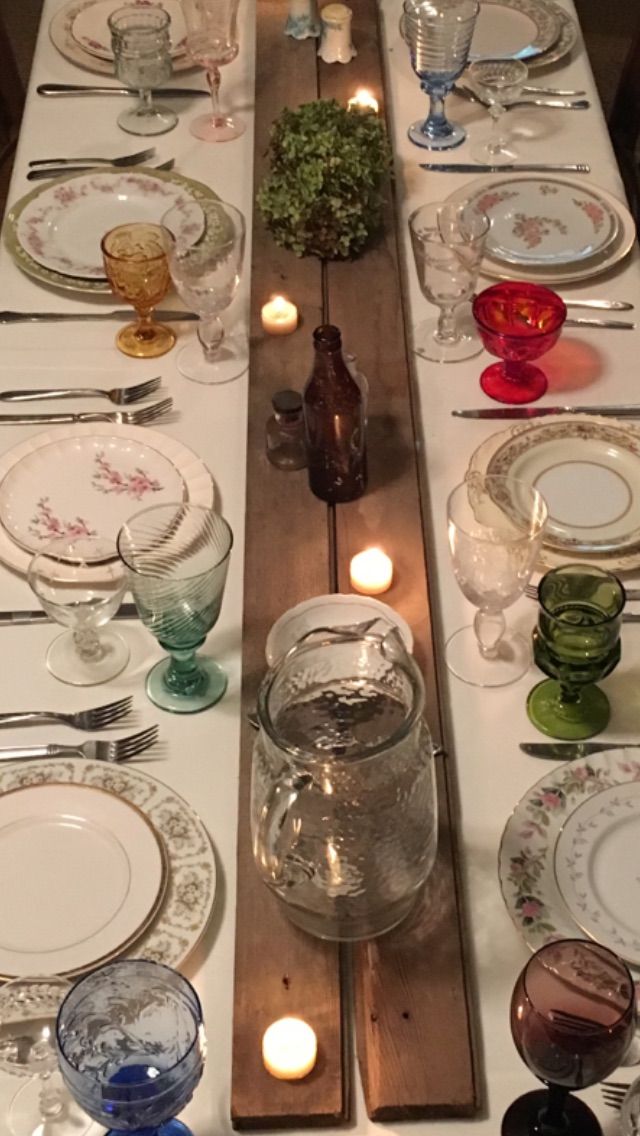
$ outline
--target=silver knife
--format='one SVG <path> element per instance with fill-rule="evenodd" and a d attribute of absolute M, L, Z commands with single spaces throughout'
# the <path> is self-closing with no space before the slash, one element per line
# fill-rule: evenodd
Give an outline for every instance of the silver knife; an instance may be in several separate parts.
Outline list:
<path fill-rule="evenodd" d="M 94 86 L 51 83 L 44 83 L 37 87 L 37 94 L 47 97 L 57 97 L 71 95 L 98 95 L 139 96 L 139 92 L 132 88 L 105 86 Z M 168 98 L 175 97 L 210 97 L 209 90 L 174 87 L 154 88 L 154 94 L 160 97 Z"/>
<path fill-rule="evenodd" d="M 609 329 L 632 330 L 636 327 L 635 323 L 630 321 L 611 319 L 594 319 L 578 317 L 566 318 L 563 325 L 566 327 L 580 327 Z"/>
<path fill-rule="evenodd" d="M 633 310 L 634 304 L 628 301 L 599 299 L 571 299 L 563 298 L 566 308 L 585 308 L 601 310 L 622 311 Z"/>
<path fill-rule="evenodd" d="M 110 311 L 97 311 L 92 313 L 0 311 L 0 324 L 10 324 L 22 322 L 32 322 L 45 321 L 49 322 L 124 319 L 130 320 L 132 316 L 132 310 L 114 310 Z M 190 321 L 199 319 L 197 314 L 185 311 L 161 310 L 156 310 L 153 315 L 163 321 Z"/>
<path fill-rule="evenodd" d="M 474 163 L 419 163 L 420 168 L 430 171 L 452 173 L 463 173 L 468 174 L 479 173 L 528 172 L 567 172 L 590 173 L 590 166 L 585 163 L 514 163 L 503 165 L 497 165 Z"/>
<path fill-rule="evenodd" d="M 519 748 L 525 753 L 531 756 L 550 759 L 569 760 L 580 758 L 615 749 L 631 749 L 640 748 L 640 743 L 620 742 L 613 741 L 600 743 L 586 741 L 588 742 L 578 742 L 520 743 Z"/>
<path fill-rule="evenodd" d="M 50 616 L 43 610 L 32 610 L 0 611 L 0 626 L 22 625 L 48 623 L 54 622 Z M 133 619 L 139 617 L 134 603 L 123 603 L 112 618 L 117 619 Z"/>
<path fill-rule="evenodd" d="M 550 415 L 567 414 L 593 414 L 605 417 L 640 418 L 640 404 L 626 404 L 615 406 L 529 406 L 487 407 L 476 409 L 452 410 L 452 416 L 473 419 L 524 419 Z"/>

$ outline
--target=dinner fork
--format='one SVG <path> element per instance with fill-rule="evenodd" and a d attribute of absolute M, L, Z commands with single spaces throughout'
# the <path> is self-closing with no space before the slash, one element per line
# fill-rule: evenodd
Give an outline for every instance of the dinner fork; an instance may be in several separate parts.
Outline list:
<path fill-rule="evenodd" d="M 25 760 L 40 758 L 51 758 L 71 756 L 112 763 L 122 763 L 130 760 L 154 745 L 158 737 L 158 726 L 152 726 L 133 735 L 113 740 L 91 740 L 77 746 L 60 744 L 35 746 L 0 747 L 0 761 Z"/>
<path fill-rule="evenodd" d="M 629 1084 L 618 1082 L 604 1082 L 600 1085 L 604 1103 L 615 1110 L 620 1110 L 625 1097 L 630 1087 Z"/>
<path fill-rule="evenodd" d="M 631 601 L 635 601 L 640 600 L 640 588 L 625 587 L 626 600 Z M 525 586 L 525 595 L 529 598 L 537 601 L 539 597 L 538 592 L 538 586 L 530 583 Z"/>
<path fill-rule="evenodd" d="M 0 415 L 0 424 L 5 425 L 89 423 L 100 422 L 104 421 L 127 425 L 146 425 L 158 419 L 166 414 L 171 410 L 173 403 L 172 398 L 166 398 L 160 402 L 140 407 L 132 411 L 102 412 L 86 412 L 62 414 L 30 414 Z"/>
<path fill-rule="evenodd" d="M 159 376 L 144 382 L 125 387 L 118 387 L 110 389 L 98 388 L 49 388 L 0 391 L 0 401 L 17 402 L 65 398 L 105 397 L 117 405 L 125 405 L 137 402 L 156 392 L 160 386 L 163 379 Z"/>
<path fill-rule="evenodd" d="M 95 708 L 73 712 L 45 711 L 0 712 L 0 726 L 11 724 L 28 724 L 42 722 L 60 722 L 84 730 L 100 730 L 123 718 L 130 712 L 133 701 L 132 695 Z"/>

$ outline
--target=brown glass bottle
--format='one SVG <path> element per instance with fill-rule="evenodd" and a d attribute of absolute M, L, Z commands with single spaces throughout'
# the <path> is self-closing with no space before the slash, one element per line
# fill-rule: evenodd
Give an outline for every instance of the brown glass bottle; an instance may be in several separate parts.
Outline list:
<path fill-rule="evenodd" d="M 340 330 L 332 325 L 322 325 L 313 332 L 315 355 L 313 369 L 304 390 L 303 401 L 309 485 L 314 495 L 329 503 L 342 503 L 358 498 L 366 490 L 365 409 L 361 389 L 350 373 L 343 359 Z"/>

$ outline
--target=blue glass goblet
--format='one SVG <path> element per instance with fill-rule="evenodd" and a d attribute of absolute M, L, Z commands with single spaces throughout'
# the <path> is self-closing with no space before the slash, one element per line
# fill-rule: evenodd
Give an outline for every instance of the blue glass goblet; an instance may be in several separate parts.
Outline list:
<path fill-rule="evenodd" d="M 168 504 L 148 508 L 133 516 L 121 529 L 118 538 L 118 551 L 130 574 L 130 586 L 141 620 L 170 654 L 170 658 L 155 665 L 147 676 L 146 690 L 150 700 L 163 709 L 178 713 L 190 713 L 200 711 L 216 703 L 226 691 L 227 676 L 214 660 L 195 654 L 216 622 L 220 611 L 233 539 L 232 531 L 223 517 L 206 507 L 184 504 Z"/>
<path fill-rule="evenodd" d="M 142 1136 L 192 1136 L 191 1130 L 175 1117 L 189 1101 L 202 1075 L 206 1049 L 200 1000 L 188 981 L 169 967 L 147 960 L 123 960 L 105 965 L 77 982 L 63 1001 L 57 1017 L 56 1040 L 62 1077 L 71 1095 L 94 1120 L 108 1127 L 108 1136 L 122 1136 L 126 1133 Z"/>
<path fill-rule="evenodd" d="M 434 150 L 442 150 L 456 147 L 465 140 L 466 132 L 462 126 L 449 122 L 445 116 L 444 101 L 455 81 L 465 69 L 479 8 L 478 0 L 405 0 L 404 7 L 405 37 L 410 49 L 412 68 L 420 80 L 422 89 L 430 98 L 429 116 L 412 124 L 408 131 L 409 138 L 417 145 Z"/>

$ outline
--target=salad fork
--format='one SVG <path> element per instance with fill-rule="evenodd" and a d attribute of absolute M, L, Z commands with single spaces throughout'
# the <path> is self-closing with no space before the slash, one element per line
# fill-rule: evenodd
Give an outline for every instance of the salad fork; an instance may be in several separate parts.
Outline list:
<path fill-rule="evenodd" d="M 113 740 L 91 740 L 76 746 L 72 745 L 53 745 L 6 747 L 0 747 L 0 761 L 27 760 L 38 758 L 51 758 L 71 756 L 110 763 L 122 763 L 128 761 L 148 749 L 158 740 L 158 726 L 152 726 L 133 735 Z"/>
<path fill-rule="evenodd" d="M 128 154 L 114 158 L 94 157 L 60 158 L 34 159 L 28 162 L 29 167 L 33 167 L 49 165 L 59 166 L 88 165 L 101 165 L 121 167 L 125 167 L 142 163 L 154 157 L 156 152 L 154 146 L 132 154 Z"/>
<path fill-rule="evenodd" d="M 128 425 L 145 425 L 155 421 L 169 412 L 173 404 L 172 398 L 166 398 L 160 402 L 143 406 L 131 411 L 103 412 L 86 412 L 61 414 L 28 414 L 0 415 L 0 425 L 6 425 L 89 423 L 100 422 L 104 421 Z"/>
<path fill-rule="evenodd" d="M 0 726 L 11 724 L 28 724 L 42 722 L 60 722 L 82 730 L 97 730 L 102 729 L 121 719 L 130 712 L 133 701 L 132 695 L 95 708 L 73 712 L 41 711 L 5 712 L 0 713 Z"/>
<path fill-rule="evenodd" d="M 16 390 L 0 392 L 0 401 L 17 402 L 76 397 L 105 397 L 118 406 L 137 402 L 157 391 L 163 379 L 159 376 L 147 381 L 126 387 L 119 387 L 110 389 L 98 388 L 51 388 Z"/>

